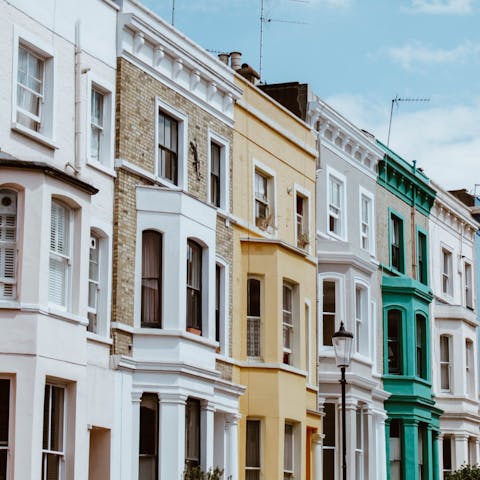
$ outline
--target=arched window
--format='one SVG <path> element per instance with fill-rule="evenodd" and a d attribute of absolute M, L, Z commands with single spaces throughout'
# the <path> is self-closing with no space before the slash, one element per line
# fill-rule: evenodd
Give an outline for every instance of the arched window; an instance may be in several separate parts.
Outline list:
<path fill-rule="evenodd" d="M 156 231 L 147 230 L 142 233 L 142 281 L 141 304 L 141 326 L 148 328 L 162 328 L 162 234 Z"/>
<path fill-rule="evenodd" d="M 7 300 L 15 299 L 16 295 L 16 274 L 17 228 L 17 195 L 15 191 L 8 189 L 1 189 L 0 192 L 0 299 Z"/>
<path fill-rule="evenodd" d="M 197 329 L 201 332 L 202 328 L 202 248 L 199 244 L 192 240 L 188 240 L 187 249 L 187 317 L 186 322 L 187 328 Z"/>
<path fill-rule="evenodd" d="M 400 375 L 403 373 L 402 362 L 402 315 L 401 310 L 393 309 L 388 311 L 387 316 L 387 336 L 388 373 Z"/>

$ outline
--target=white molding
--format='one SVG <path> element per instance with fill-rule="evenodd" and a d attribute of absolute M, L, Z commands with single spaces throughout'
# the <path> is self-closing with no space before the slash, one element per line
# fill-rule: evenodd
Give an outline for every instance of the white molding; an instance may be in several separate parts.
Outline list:
<path fill-rule="evenodd" d="M 326 192 L 327 196 L 326 201 L 327 210 L 326 221 L 326 227 L 325 231 L 328 236 L 332 238 L 344 241 L 348 241 L 347 211 L 347 181 L 346 176 L 333 168 L 329 165 L 327 165 L 326 170 L 327 175 L 326 178 Z M 341 198 L 342 203 L 341 208 L 340 222 L 341 228 L 341 235 L 338 235 L 330 231 L 329 226 L 329 208 L 331 191 L 330 182 L 331 177 L 339 182 L 340 182 L 342 187 Z"/>
<path fill-rule="evenodd" d="M 237 101 L 237 105 L 239 106 L 265 124 L 273 129 L 278 133 L 308 154 L 312 156 L 312 162 L 318 157 L 318 152 L 315 147 L 311 147 L 304 141 L 303 141 L 291 133 L 291 131 L 281 126 L 280 124 L 273 120 L 271 116 L 266 115 L 256 108 L 252 106 L 244 100 L 242 99 Z"/>
<path fill-rule="evenodd" d="M 220 207 L 216 207 L 224 215 L 228 215 L 230 211 L 230 141 L 224 137 L 209 128 L 207 135 L 207 198 L 210 203 L 211 195 L 211 142 L 215 143 L 220 146 L 221 150 L 220 157 L 220 166 L 221 170 L 220 174 L 221 188 L 220 187 L 221 192 Z"/>
<path fill-rule="evenodd" d="M 365 188 L 361 185 L 359 185 L 359 245 L 360 249 L 365 251 L 374 257 L 376 256 L 376 233 L 375 228 L 376 224 L 375 209 L 375 197 L 373 193 Z M 369 228 L 370 232 L 369 237 L 369 248 L 366 250 L 362 248 L 361 235 L 362 237 L 362 195 L 368 198 L 370 202 L 370 221 Z"/>

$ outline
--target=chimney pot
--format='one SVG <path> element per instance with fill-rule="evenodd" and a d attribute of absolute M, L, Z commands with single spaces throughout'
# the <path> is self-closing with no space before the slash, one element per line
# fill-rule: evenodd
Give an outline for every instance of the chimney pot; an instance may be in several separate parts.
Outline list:
<path fill-rule="evenodd" d="M 218 55 L 218 59 L 223 63 L 227 65 L 228 65 L 228 60 L 230 55 L 227 53 L 219 53 Z"/>
<path fill-rule="evenodd" d="M 236 71 L 240 69 L 241 67 L 241 59 L 242 55 L 241 52 L 231 52 L 230 54 L 231 64 L 231 68 Z"/>

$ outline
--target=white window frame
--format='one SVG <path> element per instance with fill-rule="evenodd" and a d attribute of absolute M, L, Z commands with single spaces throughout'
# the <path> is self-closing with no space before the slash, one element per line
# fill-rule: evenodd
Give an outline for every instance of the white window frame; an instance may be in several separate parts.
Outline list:
<path fill-rule="evenodd" d="M 345 292 L 345 280 L 344 276 L 333 272 L 320 273 L 318 278 L 320 291 L 319 300 L 319 319 L 320 319 L 318 331 L 318 341 L 319 349 L 324 351 L 323 353 L 329 352 L 332 356 L 334 353 L 333 345 L 325 345 L 323 335 L 323 316 L 324 312 L 323 307 L 323 283 L 326 281 L 335 282 L 335 319 L 334 332 L 340 327 L 340 320 L 344 318 L 344 314 L 345 310 L 344 301 L 342 297 L 342 292 Z M 348 331 L 348 326 L 345 327 Z"/>
<path fill-rule="evenodd" d="M 68 417 L 67 412 L 67 397 L 68 393 L 65 385 L 58 384 L 47 380 L 44 388 L 51 387 L 59 388 L 63 389 L 63 413 L 62 450 L 58 450 L 44 449 L 42 443 L 42 465 L 45 465 L 46 461 L 46 456 L 44 459 L 44 455 L 54 455 L 59 457 L 59 471 L 58 480 L 65 480 L 66 468 L 65 469 L 66 456 L 67 430 L 67 421 Z M 52 395 L 50 390 L 49 401 L 50 399 L 49 412 L 49 419 L 51 418 L 51 401 Z M 50 441 L 50 426 L 51 422 L 49 420 L 48 424 L 49 424 L 48 441 Z M 47 480 L 45 476 L 42 480 Z M 43 425 L 42 432 L 44 427 L 46 425 Z"/>
<path fill-rule="evenodd" d="M 340 447 L 339 430 L 340 425 L 339 416 L 339 410 L 338 405 L 335 401 L 329 400 L 325 401 L 323 407 L 322 405 L 324 417 L 326 416 L 325 408 L 325 404 L 333 405 L 334 428 L 335 432 L 334 437 L 334 446 L 322 444 L 322 463 L 323 459 L 325 450 L 333 450 L 333 455 L 335 464 L 334 465 L 334 478 L 337 478 L 337 474 L 339 469 L 335 468 L 335 466 L 339 460 L 339 455 L 338 457 Z"/>
<path fill-rule="evenodd" d="M 228 358 L 230 354 L 229 347 L 229 301 L 229 264 L 223 259 L 217 256 L 215 265 L 220 267 L 220 310 L 219 314 L 220 320 L 220 330 L 219 334 L 220 338 L 219 346 L 220 350 L 220 354 Z"/>
<path fill-rule="evenodd" d="M 474 347 L 474 341 L 469 338 L 465 338 L 465 396 L 474 398 L 476 389 L 475 386 L 475 370 Z"/>
<path fill-rule="evenodd" d="M 15 131 L 31 138 L 50 148 L 57 148 L 55 141 L 55 127 L 54 88 L 55 71 L 54 52 L 53 47 L 43 40 L 30 32 L 14 26 L 13 39 L 13 57 L 12 80 L 12 95 L 11 128 Z M 36 56 L 43 60 L 44 64 L 43 81 L 43 96 L 41 108 L 40 122 L 40 127 L 39 131 L 33 130 L 18 122 L 17 117 L 18 108 L 17 103 L 17 83 L 18 73 L 19 51 L 20 44 Z"/>
<path fill-rule="evenodd" d="M 96 331 L 90 331 L 88 332 L 103 336 L 109 336 L 109 323 L 108 325 L 110 298 L 110 269 L 111 261 L 110 254 L 111 250 L 110 239 L 111 237 L 105 233 L 106 232 L 97 226 L 91 228 L 90 235 L 90 240 L 94 235 L 98 241 L 97 245 L 99 258 L 98 263 L 99 272 L 97 297 L 96 320 Z M 91 311 L 87 303 L 87 312 Z"/>
<path fill-rule="evenodd" d="M 305 363 L 305 369 L 307 373 L 307 378 L 308 384 L 312 385 L 316 382 L 314 382 L 312 367 L 312 337 L 311 333 L 312 325 L 312 304 L 311 299 L 305 298 L 304 306 L 305 310 Z"/>
<path fill-rule="evenodd" d="M 156 180 L 163 185 L 175 189 L 188 190 L 188 164 L 189 150 L 187 134 L 188 130 L 188 115 L 165 102 L 158 97 L 155 97 L 155 115 L 154 119 L 155 125 L 155 138 L 154 142 L 155 154 L 154 175 Z M 177 137 L 178 145 L 177 160 L 178 162 L 177 167 L 178 171 L 177 184 L 175 184 L 169 180 L 159 175 L 158 168 L 159 155 L 158 152 L 158 116 L 160 110 L 177 121 L 178 125 Z"/>
<path fill-rule="evenodd" d="M 368 431 L 368 425 L 366 429 L 366 410 L 364 406 L 358 404 L 356 411 L 356 427 L 355 431 L 356 435 L 355 442 L 355 480 L 364 480 L 365 476 L 365 431 Z M 360 425 L 360 433 L 359 435 L 358 428 Z M 358 440 L 360 437 L 360 446 Z M 356 467 L 361 466 L 361 469 Z M 360 419 L 357 417 L 360 416 Z"/>
<path fill-rule="evenodd" d="M 451 463 L 451 467 L 450 469 L 446 469 L 444 465 L 443 450 L 442 448 L 442 469 L 443 477 L 441 478 L 445 478 L 446 474 L 452 472 L 454 468 L 455 463 L 454 462 L 455 446 L 453 440 L 454 440 L 454 436 L 450 434 L 448 434 L 443 436 L 443 442 L 448 441 L 449 443 L 450 457 Z"/>
<path fill-rule="evenodd" d="M 473 271 L 472 262 L 468 261 L 464 261 L 464 301 L 466 307 L 473 310 L 474 306 L 474 302 L 473 277 Z"/>
<path fill-rule="evenodd" d="M 275 171 L 255 159 L 253 160 L 252 177 L 252 212 L 253 224 L 256 225 L 256 213 L 255 176 L 257 172 L 267 179 L 267 203 L 269 211 L 268 217 L 272 216 L 265 229 L 259 227 L 255 227 L 259 230 L 271 235 L 275 234 L 277 225 L 276 198 L 276 182 Z"/>
<path fill-rule="evenodd" d="M 283 353 L 282 363 L 290 365 L 294 365 L 295 355 L 296 332 L 295 323 L 295 317 L 296 313 L 295 310 L 294 285 L 286 281 L 283 281 L 282 286 L 282 355 Z M 284 309 L 284 288 L 289 291 L 291 310 L 289 311 Z M 289 315 L 291 323 L 285 322 L 285 314 Z M 288 336 L 290 347 L 286 346 L 286 331 Z M 288 356 L 288 362 L 283 362 L 286 355 Z"/>
<path fill-rule="evenodd" d="M 1 213 L 1 209 L 5 208 L 7 210 L 8 207 L 2 207 L 0 204 L 0 215 L 10 216 L 14 217 L 14 227 L 8 227 L 8 225 L 2 225 L 2 228 L 14 230 L 14 240 L 2 240 L 0 235 L 0 252 L 4 252 L 0 257 L 0 261 L 5 262 L 6 254 L 7 250 L 11 253 L 13 250 L 12 268 L 11 275 L 6 275 L 2 276 L 1 272 L 7 274 L 7 270 L 6 263 L 4 263 L 4 268 L 0 271 L 0 301 L 14 301 L 17 297 L 17 284 L 18 280 L 17 269 L 19 237 L 19 192 L 11 188 L 4 187 L 0 187 L 0 200 L 6 196 L 13 197 L 13 202 L 12 213 Z M 7 295 L 5 287 L 9 286 Z"/>
<path fill-rule="evenodd" d="M 218 209 L 226 214 L 230 211 L 230 142 L 220 135 L 210 130 L 208 132 L 208 150 L 207 173 L 207 181 L 208 203 L 211 199 L 211 144 L 213 143 L 220 147 L 220 205 Z"/>
<path fill-rule="evenodd" d="M 354 307 L 355 325 L 355 353 L 370 360 L 371 356 L 370 333 L 371 324 L 370 313 L 370 288 L 368 284 L 362 280 L 358 279 L 355 279 L 354 284 L 354 299 L 353 303 Z M 360 319 L 357 315 L 357 291 L 358 289 L 363 297 L 363 304 Z M 361 345 L 366 344 L 366 352 L 361 350 Z M 359 334 L 363 332 L 363 336 Z"/>
<path fill-rule="evenodd" d="M 86 106 L 87 116 L 86 139 L 86 153 L 87 163 L 91 166 L 112 174 L 113 170 L 114 144 L 114 128 L 115 124 L 114 117 L 115 113 L 114 109 L 115 103 L 115 87 L 102 79 L 93 73 L 89 71 L 87 83 L 87 102 Z M 91 123 L 92 117 L 91 104 L 93 89 L 103 95 L 103 128 L 100 143 L 100 157 L 98 160 L 91 156 Z"/>
<path fill-rule="evenodd" d="M 348 237 L 347 223 L 346 220 L 347 196 L 346 197 L 347 183 L 346 178 L 344 175 L 328 166 L 327 167 L 327 196 L 326 203 L 327 207 L 326 228 L 326 233 L 333 238 L 346 241 Z M 339 213 L 335 215 L 339 225 L 339 232 L 334 232 L 330 230 L 330 214 L 331 204 L 330 200 L 331 196 L 331 187 L 332 181 L 340 185 L 340 200 L 341 204 L 337 206 Z"/>
<path fill-rule="evenodd" d="M 64 260 L 65 276 L 64 295 L 65 301 L 63 305 L 54 302 L 50 297 L 50 291 L 48 300 L 49 306 L 65 311 L 70 310 L 71 302 L 72 278 L 73 251 L 74 210 L 62 200 L 52 196 L 50 212 L 52 212 L 53 205 L 54 203 L 63 207 L 66 211 L 66 231 L 65 236 L 67 243 L 66 254 L 61 254 L 50 249 L 51 237 L 51 233 L 49 236 L 49 260 L 53 259 Z M 52 219 L 50 216 L 50 229 Z M 49 277 L 50 275 L 50 265 L 49 267 Z"/>
<path fill-rule="evenodd" d="M 360 186 L 359 189 L 359 230 L 360 248 L 368 252 L 373 256 L 375 255 L 375 208 L 374 195 L 369 191 Z M 363 228 L 363 207 L 362 202 L 364 198 L 368 201 L 368 206 L 369 224 L 367 225 L 367 229 L 368 233 L 365 235 Z M 363 240 L 365 237 L 367 244 L 366 249 L 363 245 Z"/>
<path fill-rule="evenodd" d="M 439 391 L 444 393 L 448 393 L 452 392 L 452 380 L 453 382 L 452 373 L 452 366 L 453 352 L 452 348 L 453 344 L 453 339 L 451 335 L 445 333 L 441 333 L 439 337 Z M 442 352 L 441 341 L 442 337 L 447 338 L 448 356 L 448 360 L 442 360 Z M 448 388 L 442 388 L 442 371 L 445 367 L 448 372 Z"/>
<path fill-rule="evenodd" d="M 264 278 L 254 275 L 247 275 L 247 294 L 246 315 L 247 323 L 246 327 L 247 345 L 247 358 L 253 360 L 261 360 L 263 353 L 263 324 L 264 304 L 263 300 L 264 296 L 263 294 L 264 288 Z M 248 303 L 249 299 L 248 294 L 248 280 L 257 280 L 260 285 L 260 317 L 252 316 L 248 316 Z M 248 324 L 252 321 L 257 321 L 259 324 L 259 356 L 252 356 L 248 355 L 248 332 L 249 328 Z"/>
<path fill-rule="evenodd" d="M 311 195 L 310 191 L 295 183 L 293 190 L 294 190 L 293 201 L 294 203 L 293 210 L 295 217 L 294 226 L 295 244 L 297 247 L 310 252 L 312 247 L 311 230 L 312 221 L 311 204 Z M 298 219 L 296 210 L 297 196 L 302 197 L 304 204 L 304 210 L 302 222 L 303 224 L 302 232 L 306 235 L 308 239 L 308 243 L 303 247 L 299 246 L 298 227 Z"/>
<path fill-rule="evenodd" d="M 453 253 L 451 249 L 445 245 L 442 244 L 441 249 L 441 292 L 444 297 L 453 297 Z M 447 267 L 449 272 L 445 272 L 445 256 L 447 256 L 448 262 Z M 446 280 L 446 289 L 444 284 Z"/>

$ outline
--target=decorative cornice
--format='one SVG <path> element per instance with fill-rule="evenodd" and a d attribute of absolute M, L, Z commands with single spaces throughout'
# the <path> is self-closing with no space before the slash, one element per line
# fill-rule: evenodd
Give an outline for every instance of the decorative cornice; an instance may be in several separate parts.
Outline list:
<path fill-rule="evenodd" d="M 122 7 L 122 13 L 118 14 L 117 41 L 117 55 L 128 59 L 150 74 L 157 77 L 169 87 L 179 92 L 226 121 L 233 121 L 233 102 L 240 98 L 242 91 L 234 82 L 234 73 L 232 69 L 217 59 L 155 14 L 134 0 L 124 0 Z"/>
<path fill-rule="evenodd" d="M 479 230 L 480 224 L 472 218 L 473 210 L 465 205 L 453 195 L 443 189 L 437 184 L 432 181 L 431 184 L 437 191 L 437 195 L 431 211 L 431 217 L 434 217 L 457 233 L 459 233 L 471 242 L 475 241 L 475 233 Z"/>
<path fill-rule="evenodd" d="M 414 206 L 419 211 L 425 215 L 429 216 L 437 192 L 431 187 L 429 178 L 421 171 L 416 166 L 415 161 L 411 164 L 402 158 L 379 141 L 377 139 L 377 144 L 384 150 L 385 154 L 383 159 L 379 162 L 377 182 L 410 206 Z"/>
<path fill-rule="evenodd" d="M 377 166 L 378 162 L 383 158 L 383 152 L 376 144 L 373 138 L 369 139 L 368 134 L 359 129 L 338 113 L 329 105 L 318 97 L 313 95 L 314 98 L 308 102 L 307 109 L 307 123 L 318 132 L 320 139 L 328 145 L 340 151 L 356 165 L 376 176 Z"/>

